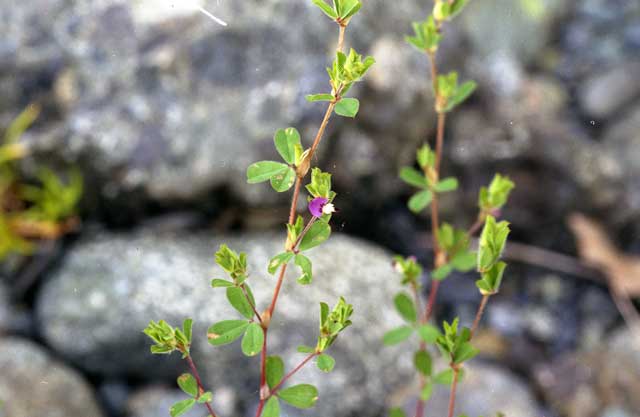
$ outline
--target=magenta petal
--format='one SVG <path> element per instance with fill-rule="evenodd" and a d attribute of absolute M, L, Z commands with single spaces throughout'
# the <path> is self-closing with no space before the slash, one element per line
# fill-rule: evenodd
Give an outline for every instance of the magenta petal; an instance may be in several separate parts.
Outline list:
<path fill-rule="evenodd" d="M 328 199 L 323 197 L 316 197 L 310 201 L 308 206 L 309 208 L 310 213 L 315 217 L 321 217 L 323 213 L 322 214 L 322 210 L 324 206 L 328 201 Z"/>

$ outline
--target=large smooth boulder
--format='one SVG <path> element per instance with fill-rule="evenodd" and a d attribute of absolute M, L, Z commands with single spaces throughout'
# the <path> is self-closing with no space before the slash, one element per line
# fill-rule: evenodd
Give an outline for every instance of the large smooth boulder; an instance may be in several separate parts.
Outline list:
<path fill-rule="evenodd" d="M 195 319 L 195 358 L 212 390 L 232 390 L 251 408 L 257 384 L 258 358 L 244 358 L 237 344 L 215 348 L 206 343 L 206 328 L 216 321 L 240 317 L 225 301 L 224 291 L 210 288 L 210 279 L 224 275 L 214 264 L 213 254 L 220 243 L 226 242 L 234 249 L 248 252 L 251 274 L 249 279 L 261 309 L 267 306 L 276 279 L 266 272 L 267 261 L 283 247 L 283 235 L 249 235 L 214 237 L 207 234 L 160 234 L 149 229 L 132 234 L 102 234 L 80 241 L 38 294 L 37 309 L 44 337 L 60 354 L 87 371 L 101 375 L 128 375 L 140 378 L 175 376 L 180 368 L 178 355 L 157 357 L 149 353 L 150 342 L 141 332 L 150 320 L 165 319 L 176 325 L 188 316 Z M 314 283 L 304 287 L 296 283 L 297 271 L 288 273 L 269 334 L 269 353 L 283 355 L 289 368 L 303 357 L 294 351 L 299 344 L 314 344 L 318 331 L 319 301 L 334 305 L 342 294 L 355 308 L 352 327 L 348 328 L 331 351 L 338 362 L 331 375 L 324 375 L 311 364 L 295 379 L 301 381 L 312 379 L 318 383 L 323 400 L 314 412 L 328 415 L 345 415 L 357 411 L 376 416 L 385 406 L 385 393 L 407 377 L 410 361 L 397 359 L 401 350 L 384 348 L 381 342 L 382 334 L 401 322 L 392 306 L 392 296 L 399 287 L 399 280 L 391 266 L 391 254 L 373 245 L 338 234 L 322 247 L 308 253 L 314 264 Z"/>
<path fill-rule="evenodd" d="M 90 386 L 86 380 L 75 370 L 62 363 L 43 348 L 30 341 L 14 337 L 0 338 L 0 401 L 3 405 L 0 409 L 0 417 L 103 417 Z"/>

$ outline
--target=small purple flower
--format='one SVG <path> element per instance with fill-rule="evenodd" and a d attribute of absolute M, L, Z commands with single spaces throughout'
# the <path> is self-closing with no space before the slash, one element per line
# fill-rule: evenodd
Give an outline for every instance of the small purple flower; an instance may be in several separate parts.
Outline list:
<path fill-rule="evenodd" d="M 327 198 L 323 197 L 316 197 L 310 201 L 308 207 L 311 214 L 315 217 L 320 217 L 324 214 L 330 214 L 335 212 L 335 208 L 333 204 L 329 203 Z"/>

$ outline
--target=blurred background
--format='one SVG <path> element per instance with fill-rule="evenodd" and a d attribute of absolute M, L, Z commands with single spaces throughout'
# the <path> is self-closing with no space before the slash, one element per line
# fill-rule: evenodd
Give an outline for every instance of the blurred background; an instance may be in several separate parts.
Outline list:
<path fill-rule="evenodd" d="M 0 0 L 0 132 L 25 108 L 39 109 L 39 115 L 20 139 L 29 153 L 16 164 L 17 175 L 30 183 L 44 166 L 63 176 L 74 168 L 85 180 L 77 220 L 56 239 L 39 241 L 28 255 L 11 254 L 3 259 L 0 275 L 0 417 L 166 417 L 170 405 L 183 397 L 173 381 L 184 368 L 178 357 L 152 357 L 143 330 L 149 320 L 166 319 L 176 325 L 187 316 L 195 318 L 196 356 L 221 416 L 250 416 L 256 408 L 258 359 L 243 357 L 237 345 L 215 348 L 206 344 L 205 331 L 212 322 L 236 317 L 208 281 L 221 274 L 212 257 L 220 242 L 249 253 L 257 302 L 265 304 L 274 281 L 265 266 L 282 245 L 289 195 L 276 193 L 267 185 L 246 185 L 245 169 L 251 162 L 277 157 L 271 140 L 276 129 L 295 125 L 308 146 L 322 117 L 324 106 L 305 102 L 304 95 L 328 91 L 327 73 L 338 30 L 309 0 Z M 500 411 L 511 417 L 640 417 L 640 347 L 630 327 L 638 319 L 633 299 L 640 296 L 640 2 L 633 0 L 474 0 L 454 23 L 447 26 L 438 59 L 442 70 L 459 70 L 462 78 L 478 80 L 479 90 L 448 119 L 443 170 L 460 178 L 460 192 L 447 194 L 442 205 L 443 219 L 465 228 L 475 219 L 478 189 L 497 172 L 511 176 L 517 187 L 502 215 L 512 223 L 512 239 L 505 255 L 510 263 L 501 293 L 491 300 L 476 343 L 483 353 L 471 363 L 460 392 L 457 413 L 486 417 Z M 334 235 L 326 246 L 313 252 L 315 283 L 303 289 L 290 276 L 270 334 L 271 352 L 287 355 L 288 366 L 300 361 L 294 347 L 316 338 L 318 301 L 334 303 L 341 294 L 356 306 L 354 324 L 335 347 L 336 371 L 326 376 L 310 366 L 298 379 L 318 381 L 322 401 L 311 411 L 284 410 L 285 416 L 383 416 L 390 406 L 412 407 L 412 353 L 407 347 L 383 348 L 381 335 L 400 322 L 391 304 L 400 283 L 390 264 L 392 254 L 415 255 L 428 269 L 430 262 L 428 217 L 411 215 L 405 204 L 412 191 L 397 178 L 399 167 L 413 163 L 416 146 L 434 137 L 435 127 L 427 60 L 404 42 L 413 21 L 425 19 L 432 5 L 426 0 L 363 0 L 364 6 L 347 30 L 347 46 L 375 57 L 378 62 L 352 93 L 362 101 L 357 119 L 333 118 L 317 159 L 318 166 L 332 172 L 340 212 L 332 219 Z M 480 298 L 471 275 L 453 275 L 442 285 L 436 314 L 438 321 L 458 315 L 469 326 Z M 427 406 L 427 417 L 443 416 L 449 392 L 443 387 Z M 224 28 L 196 10 L 200 6 L 229 23 Z M 196 408 L 188 416 L 201 417 L 204 411 Z"/>

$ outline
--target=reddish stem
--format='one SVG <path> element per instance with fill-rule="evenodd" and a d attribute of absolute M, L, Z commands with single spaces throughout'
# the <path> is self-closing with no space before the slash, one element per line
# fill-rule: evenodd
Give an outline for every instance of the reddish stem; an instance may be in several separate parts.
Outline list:
<path fill-rule="evenodd" d="M 459 368 L 455 365 L 453 365 L 452 368 L 454 373 L 451 388 L 451 393 L 449 401 L 449 404 L 448 417 L 453 417 L 455 406 L 456 392 L 458 380 L 459 372 Z"/>
<path fill-rule="evenodd" d="M 476 331 L 478 327 L 486 306 L 490 296 L 488 295 L 483 295 L 482 299 L 476 314 L 472 327 L 470 331 L 470 338 L 472 338 Z"/>
<path fill-rule="evenodd" d="M 195 378 L 198 385 L 199 390 L 198 397 L 203 394 L 205 390 L 202 383 L 201 378 L 193 361 L 190 355 L 185 358 L 186 359 L 190 367 L 192 373 Z M 209 412 L 211 417 L 217 417 L 212 408 L 210 402 L 205 402 L 204 404 Z"/>
<path fill-rule="evenodd" d="M 274 395 L 281 387 L 284 383 L 301 369 L 311 360 L 318 355 L 318 352 L 314 352 L 310 354 L 296 366 L 293 370 L 286 374 L 283 378 L 271 391 L 270 396 Z"/>

